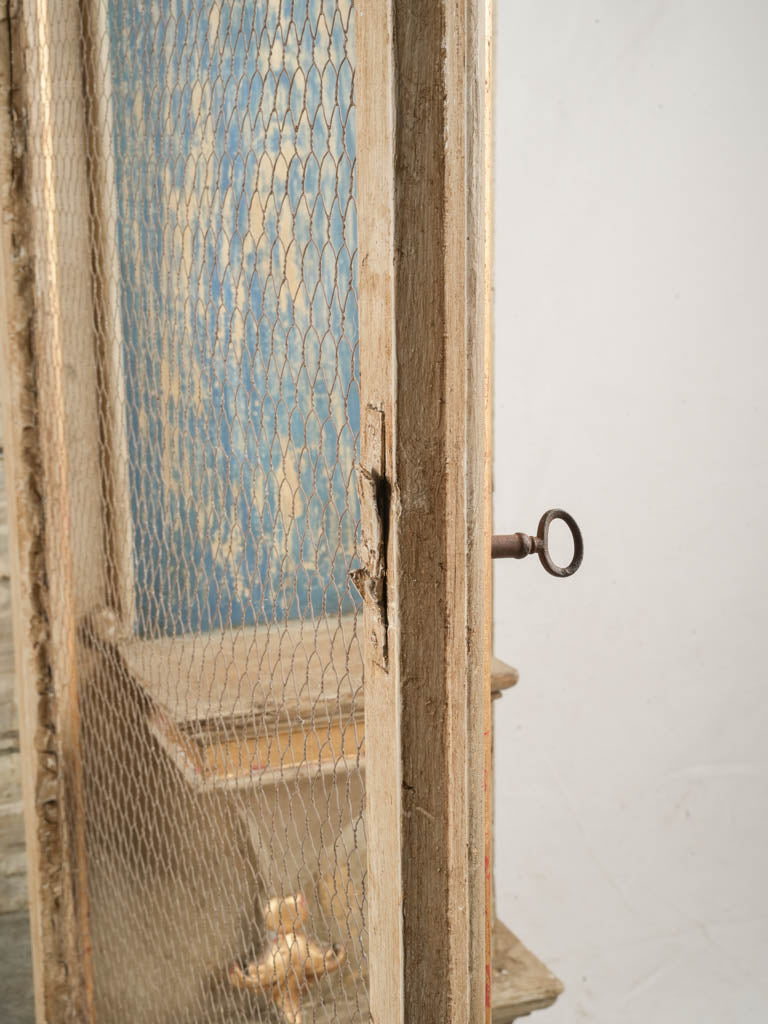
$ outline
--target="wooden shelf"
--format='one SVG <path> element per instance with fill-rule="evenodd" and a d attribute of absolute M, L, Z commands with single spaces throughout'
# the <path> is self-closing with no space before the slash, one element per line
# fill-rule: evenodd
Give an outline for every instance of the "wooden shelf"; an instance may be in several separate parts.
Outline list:
<path fill-rule="evenodd" d="M 222 720 L 234 726 L 260 716 L 275 724 L 293 724 L 319 713 L 354 715 L 361 706 L 362 658 L 352 615 L 315 622 L 297 621 L 277 626 L 245 628 L 149 640 L 134 638 L 117 640 L 117 647 L 129 671 L 159 708 L 176 724 L 214 729 Z"/>
<path fill-rule="evenodd" d="M 274 782 L 281 778 L 360 766 L 364 758 L 362 660 L 353 616 L 308 622 L 295 622 L 280 626 L 251 628 L 152 640 L 122 639 L 115 644 L 129 673 L 151 700 L 150 729 L 192 787 L 205 789 Z"/>
<path fill-rule="evenodd" d="M 314 624 L 294 623 L 271 629 L 255 628 L 153 640 L 119 638 L 107 619 L 94 620 L 94 635 L 119 654 L 124 666 L 150 700 L 149 728 L 193 790 L 227 789 L 364 768 L 364 743 L 362 661 L 352 616 Z M 505 1024 L 552 1004 L 563 990 L 561 982 L 498 920 L 494 927 L 492 984 L 493 1024 Z M 518 682 L 518 671 L 494 657 L 490 687 L 494 699 Z M 344 1019 L 344 1011 L 336 1004 L 333 1019 Z M 350 1020 L 359 1018 L 359 1007 L 350 1011 Z"/>
<path fill-rule="evenodd" d="M 563 991 L 563 985 L 536 956 L 530 952 L 508 928 L 497 919 L 494 926 L 493 943 L 492 986 L 493 1024 L 505 1024 L 538 1010 L 552 1005 Z"/>
<path fill-rule="evenodd" d="M 230 788 L 254 783 L 269 784 L 288 777 L 344 771 L 364 766 L 362 658 L 353 615 L 339 618 L 150 640 L 110 638 L 128 671 L 151 700 L 150 726 L 153 734 L 191 786 L 197 789 Z M 493 658 L 491 692 L 495 698 L 518 681 L 517 670 Z"/>
<path fill-rule="evenodd" d="M 517 669 L 508 665 L 493 655 L 492 659 L 491 676 L 491 695 L 493 699 L 498 699 L 504 691 L 516 685 L 519 680 L 519 674 Z"/>

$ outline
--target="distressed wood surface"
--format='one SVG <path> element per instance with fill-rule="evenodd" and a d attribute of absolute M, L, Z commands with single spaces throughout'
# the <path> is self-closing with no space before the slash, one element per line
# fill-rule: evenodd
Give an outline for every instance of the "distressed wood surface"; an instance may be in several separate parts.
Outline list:
<path fill-rule="evenodd" d="M 181 19 L 186 31 L 169 30 L 176 5 L 169 0 L 151 4 L 114 0 L 104 26 L 112 59 L 97 61 L 96 72 L 112 76 L 106 85 L 114 128 L 114 195 L 122 354 L 126 383 L 117 400 L 127 433 L 134 532 L 136 625 L 141 635 L 174 634 L 351 610 L 357 597 L 347 577 L 355 550 L 358 513 L 354 476 L 359 426 L 357 339 L 356 115 L 354 106 L 355 14 L 350 0 L 288 8 L 281 0 L 224 5 L 192 0 Z"/>
<path fill-rule="evenodd" d="M 486 587 L 487 553 L 475 524 L 484 478 L 476 469 L 485 415 L 473 418 L 468 411 L 482 364 L 467 298 L 468 227 L 466 74 L 470 8 L 460 3 L 375 5 L 363 0 L 360 17 L 370 15 L 368 101 L 368 183 L 359 191 L 368 208 L 370 275 L 359 291 L 368 295 L 371 332 L 366 401 L 383 413 L 385 473 L 393 485 L 387 552 L 390 667 L 366 663 L 366 679 L 371 687 L 369 745 L 377 744 L 377 779 L 370 787 L 369 814 L 376 832 L 371 889 L 371 922 L 381 954 L 371 986 L 379 1020 L 473 1021 L 482 983 L 479 956 L 487 918 L 486 903 L 473 898 L 484 878 L 485 806 L 476 796 L 485 784 L 471 768 L 482 764 L 484 706 L 473 687 L 489 654 L 473 628 Z M 50 64 L 30 67 L 44 84 L 47 106 L 34 112 L 48 158 L 41 163 L 35 208 L 57 272 L 45 266 L 40 279 L 55 278 L 50 294 L 37 296 L 44 323 L 56 328 L 42 340 L 49 348 L 40 384 L 62 434 L 42 442 L 55 531 L 47 549 L 61 571 L 61 585 L 51 597 L 55 627 L 52 662 L 56 680 L 66 681 L 58 719 L 64 771 L 77 744 L 75 624 L 78 610 L 102 603 L 105 572 L 73 574 L 72 563 L 99 567 L 105 538 L 90 522 L 88 509 L 99 506 L 101 491 L 85 496 L 81 521 L 56 521 L 57 509 L 82 506 L 76 500 L 89 476 L 90 443 L 82 463 L 54 465 L 53 454 L 80 450 L 67 435 L 68 410 L 77 406 L 98 363 L 68 343 L 91 344 L 92 323 L 80 322 L 85 308 L 76 269 L 88 263 L 81 230 L 66 231 L 71 216 L 84 207 L 82 183 L 75 174 L 74 190 L 63 194 L 55 160 L 61 146 L 54 95 L 75 104 L 78 85 L 66 80 L 54 91 L 55 71 L 72 59 L 75 39 L 66 33 L 50 47 L 48 22 L 30 1 L 29 32 Z M 175 397 L 172 373 L 160 378 L 170 405 Z M 83 403 L 83 437 L 91 437 L 88 402 Z M 70 146 L 85 145 L 76 118 Z M 172 441 L 163 456 L 170 465 L 180 449 Z M 151 623 L 162 631 L 170 626 L 161 616 Z M 443 940 L 438 950 L 433 941 L 436 926 Z M 155 571 L 149 555 L 144 563 L 147 574 Z M 223 381 L 233 367 L 221 365 Z M 82 1014 L 88 1013 L 87 983 Z M 74 14 L 59 27 L 77 23 Z M 76 771 L 67 781 L 77 789 Z M 151 576 L 142 579 L 151 595 Z"/>
<path fill-rule="evenodd" d="M 516 685 L 519 680 L 519 673 L 517 669 L 508 665 L 494 655 L 491 660 L 491 694 L 492 698 L 500 696 L 502 692 Z"/>
<path fill-rule="evenodd" d="M 365 765 L 365 742 L 363 664 L 359 645 L 348 643 L 355 634 L 355 619 L 350 616 L 329 622 L 329 629 L 306 635 L 300 623 L 289 623 L 279 632 L 262 627 L 155 640 L 127 639 L 110 640 L 107 630 L 99 642 L 113 644 L 122 664 L 152 703 L 146 710 L 157 739 L 194 788 L 261 784 L 297 772 L 308 774 Z M 489 693 L 495 697 L 518 682 L 518 670 L 493 657 Z"/>
<path fill-rule="evenodd" d="M 259 627 L 153 640 L 119 639 L 115 645 L 132 676 L 174 722 L 212 727 L 221 722 L 228 726 L 251 722 L 254 717 L 285 725 L 319 713 L 327 718 L 329 708 L 355 716 L 362 708 L 364 699 L 363 660 L 359 644 L 349 642 L 355 635 L 355 618 L 348 616 L 328 621 L 328 628 L 315 631 L 291 621 L 278 631 Z M 519 671 L 494 656 L 487 693 L 498 694 L 518 683 Z"/>
<path fill-rule="evenodd" d="M 50 677 L 50 638 L 48 593 L 45 585 L 44 522 L 41 490 L 41 444 L 35 364 L 33 276 L 31 258 L 32 220 L 28 190 L 28 138 L 26 81 L 19 71 L 24 65 L 24 37 L 20 4 L 5 5 L 0 13 L 0 309 L 0 411 L 4 416 L 4 450 L 8 479 L 9 559 L 13 596 L 14 661 L 18 701 L 30 921 L 37 1022 L 66 1019 L 69 1011 L 68 961 L 71 950 L 67 936 L 73 910 L 67 900 L 67 865 L 63 857 L 62 825 L 58 815 L 61 793 L 57 752 L 55 707 Z"/>
<path fill-rule="evenodd" d="M 118 242 L 118 212 L 117 208 L 112 54 L 109 39 L 107 7 L 103 0 L 84 0 L 81 6 L 82 64 L 87 123 L 86 148 L 89 179 L 89 224 L 93 297 L 94 348 L 100 409 L 100 486 L 103 495 L 104 569 L 107 602 L 120 616 L 124 629 L 135 629 L 134 527 L 128 512 L 131 506 L 128 440 L 126 426 L 126 382 L 121 310 L 122 284 Z"/>
<path fill-rule="evenodd" d="M 16 707 L 10 583 L 10 567 L 8 537 L 8 505 L 3 447 L 3 414 L 0 408 L 0 914 L 25 909 L 27 904 L 26 877 L 26 861 L 22 804 L 21 759 L 19 740 L 18 715 Z M 4 313 L 0 302 L 0 317 Z"/>
<path fill-rule="evenodd" d="M 290 621 L 280 628 L 255 627 L 152 640 L 130 638 L 117 641 L 117 648 L 134 678 L 171 719 L 177 723 L 230 724 L 263 716 L 265 722 L 287 724 L 325 708 L 335 707 L 340 714 L 354 714 L 356 706 L 362 706 L 362 661 L 359 646 L 355 641 L 355 617 L 349 616 L 312 624 Z"/>
<path fill-rule="evenodd" d="M 361 439 L 360 465 L 369 472 L 394 481 L 394 409 L 392 379 L 394 368 L 394 153 L 395 109 L 393 100 L 394 48 L 392 3 L 375 0 L 358 0 L 356 101 L 358 110 L 359 301 L 362 330 L 360 341 L 361 404 L 371 411 L 370 423 L 378 423 L 378 433 L 365 432 Z M 385 553 L 388 581 L 384 608 L 368 599 L 364 604 L 365 718 L 369 764 L 366 775 L 366 830 L 368 850 L 368 877 L 367 900 L 369 956 L 369 1001 L 372 1021 L 405 1024 L 404 975 L 402 844 L 402 792 L 399 660 L 395 544 L 392 504 Z M 369 641 L 383 626 L 387 626 L 388 671 L 383 665 L 376 649 Z"/>
<path fill-rule="evenodd" d="M 295 39 L 263 47 L 228 32 L 227 14 L 194 21 L 209 59 L 204 79 L 173 91 L 192 46 L 170 32 L 155 52 L 159 19 L 168 18 L 172 5 L 110 4 L 110 20 L 98 19 L 99 6 L 27 0 L 21 6 L 15 67 L 25 71 L 24 124 L 29 123 L 30 159 L 25 169 L 31 227 L 26 250 L 36 252 L 32 370 L 38 390 L 34 412 L 44 420 L 35 436 L 42 463 L 35 466 L 38 492 L 42 481 L 50 529 L 45 536 L 56 749 L 63 790 L 48 809 L 58 814 L 65 954 L 73 1002 L 84 1019 L 91 1014 L 87 891 L 79 756 L 79 622 L 107 600 L 125 613 L 130 574 L 119 574 L 127 560 L 125 482 L 115 470 L 130 455 L 137 586 L 144 633 L 253 621 L 353 606 L 355 598 L 346 575 L 355 541 L 356 501 L 352 478 L 357 430 L 355 273 L 353 46 L 348 1 L 328 17 L 312 7 L 308 28 L 298 49 Z M 255 111 L 266 94 L 287 105 L 300 124 L 277 126 L 235 116 L 244 97 L 227 88 L 223 119 L 213 84 L 250 81 L 263 92 L 250 96 Z M 331 56 L 320 83 L 301 62 Z M 203 236 L 212 222 L 219 231 L 213 252 Z M 100 75 L 111 75 L 99 100 L 92 94 Z M 226 123 L 244 127 L 238 139 L 219 130 Z M 119 378 L 126 373 L 131 399 L 124 405 Z M 294 87 L 286 101 L 286 70 L 293 63 Z M 324 204 L 331 170 L 336 204 Z M 271 24 L 281 4 L 269 3 L 265 15 Z M 96 43 L 108 34 L 110 61 Z M 242 60 L 267 60 L 247 73 Z M 140 208 L 145 199 L 152 213 L 147 226 Z M 310 82 L 293 110 L 305 72 Z M 172 236 L 162 237 L 162 225 L 172 224 Z M 127 286 L 119 296 L 114 276 Z"/>
<path fill-rule="evenodd" d="M 486 610 L 477 586 L 488 569 L 487 551 L 467 542 L 476 531 L 474 517 L 486 515 L 478 493 L 467 492 L 479 460 L 488 456 L 473 430 L 472 403 L 484 407 L 484 393 L 468 392 L 468 367 L 486 340 L 469 330 L 469 252 L 467 88 L 479 70 L 468 47 L 472 3 L 395 3 L 395 191 L 396 485 L 399 497 L 398 548 L 398 608 L 401 633 L 401 682 L 406 1020 L 474 1022 L 485 1012 L 483 981 L 486 959 L 471 955 L 484 947 L 486 900 L 471 900 L 485 876 L 485 835 L 483 783 L 467 769 L 483 760 L 485 721 L 471 706 L 470 681 L 478 682 L 490 653 L 483 641 L 469 635 L 470 623 Z M 421 910 L 432 907 L 429 922 Z"/>
<path fill-rule="evenodd" d="M 361 356 L 361 404 L 384 413 L 386 483 L 390 487 L 387 557 L 388 672 L 366 660 L 367 773 L 370 871 L 371 999 L 373 1020 L 478 1021 L 486 1014 L 487 905 L 486 834 L 489 642 L 482 622 L 488 611 L 488 492 L 487 329 L 479 329 L 487 302 L 486 282 L 468 274 L 469 260 L 484 251 L 486 224 L 482 200 L 469 201 L 470 167 L 479 150 L 469 148 L 470 105 L 479 101 L 473 78 L 485 78 L 485 59 L 478 60 L 480 25 L 474 3 L 361 0 L 358 10 L 358 87 Z M 374 458 L 362 447 L 362 468 L 374 470 Z M 378 757 L 373 754 L 373 722 L 377 733 Z M 480 142 L 486 124 L 475 125 Z"/>
<path fill-rule="evenodd" d="M 561 981 L 535 956 L 522 943 L 503 923 L 497 920 L 493 930 L 492 1015 L 493 1024 L 505 1024 L 553 1004 L 564 989 Z"/>
<path fill-rule="evenodd" d="M 468 219 L 468 330 L 473 339 L 468 362 L 468 395 L 476 397 L 469 403 L 468 418 L 469 455 L 468 462 L 468 550 L 477 570 L 470 578 L 473 589 L 468 608 L 468 638 L 479 654 L 470 660 L 468 686 L 470 733 L 482 731 L 485 744 L 470 749 L 469 774 L 470 843 L 479 844 L 482 835 L 484 851 L 483 870 L 469 876 L 469 907 L 484 907 L 485 921 L 475 920 L 470 930 L 470 963 L 485 962 L 484 976 L 472 975 L 470 1019 L 480 1019 L 484 1009 L 485 1022 L 489 1024 L 491 1010 L 490 975 L 492 956 L 491 926 L 495 918 L 493 879 L 493 723 L 491 700 L 518 681 L 516 669 L 506 673 L 497 658 L 491 658 L 493 613 L 492 572 L 486 555 L 490 548 L 492 529 L 492 405 L 494 240 L 493 234 L 494 52 L 495 0 L 477 0 L 468 5 L 468 58 L 473 70 L 467 75 Z M 490 673 L 492 682 L 490 695 L 484 683 Z"/>
<path fill-rule="evenodd" d="M 33 288 L 27 298 L 34 313 L 32 351 L 39 464 L 33 483 L 44 499 L 45 521 L 42 556 L 50 637 L 47 655 L 52 689 L 53 753 L 57 775 L 47 813 L 56 818 L 61 846 L 58 924 L 67 972 L 67 998 L 70 1011 L 84 1020 L 92 1019 L 93 993 L 82 786 L 77 622 L 80 615 L 105 601 L 104 540 L 100 478 L 98 396 L 90 270 L 89 205 L 86 163 L 86 117 L 80 69 L 80 16 L 76 0 L 57 3 L 55 18 L 44 0 L 31 0 L 19 5 L 20 20 L 11 22 L 12 45 L 17 33 L 20 61 L 12 63 L 23 104 L 25 135 L 24 191 L 29 215 L 29 250 L 34 260 Z M 22 585 L 28 568 L 21 566 Z M 39 588 L 40 576 L 30 584 Z"/>

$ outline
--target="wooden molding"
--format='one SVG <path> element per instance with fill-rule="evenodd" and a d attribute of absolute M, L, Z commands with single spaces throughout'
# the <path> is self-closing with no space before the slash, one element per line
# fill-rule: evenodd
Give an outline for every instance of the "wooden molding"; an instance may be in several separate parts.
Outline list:
<path fill-rule="evenodd" d="M 120 634 L 113 612 L 91 616 L 88 642 L 106 652 L 111 662 L 118 662 L 146 698 L 145 711 L 152 734 L 192 788 L 201 791 L 269 785 L 294 775 L 312 776 L 365 768 L 365 739 L 363 666 L 354 615 L 316 621 L 310 629 L 298 619 L 278 627 L 252 627 L 183 636 L 146 639 Z M 489 690 L 494 698 L 518 682 L 518 671 L 493 657 Z M 286 693 L 284 674 L 289 661 L 295 685 Z"/>
<path fill-rule="evenodd" d="M 9 329 L 4 340 L 10 418 L 8 435 L 15 584 L 15 628 L 28 838 L 31 859 L 30 892 L 38 1019 L 92 1018 L 92 992 L 79 736 L 77 618 L 83 608 L 104 601 L 100 494 L 98 485 L 98 417 L 91 289 L 82 269 L 90 261 L 84 103 L 81 77 L 70 72 L 79 66 L 80 18 L 76 0 L 58 3 L 55 18 L 36 0 L 12 4 L 2 40 L 8 43 L 9 91 L 3 95 L 3 132 L 10 141 L 11 162 L 3 168 L 4 256 Z M 86 567 L 75 575 L 74 561 Z"/>
<path fill-rule="evenodd" d="M 30 84 L 28 33 L 35 19 L 30 3 L 6 4 L 0 14 L 0 329 L 0 377 L 5 428 L 15 661 L 24 800 L 30 918 L 37 1022 L 64 1020 L 87 1005 L 82 980 L 81 933 L 77 904 L 77 841 L 70 816 L 64 813 L 72 777 L 62 750 L 65 703 L 58 702 L 53 669 L 53 596 L 48 586 L 51 521 L 48 493 L 43 484 L 46 462 L 42 409 L 45 399 L 41 368 L 41 324 L 37 307 L 36 224 L 32 151 L 41 145 Z"/>

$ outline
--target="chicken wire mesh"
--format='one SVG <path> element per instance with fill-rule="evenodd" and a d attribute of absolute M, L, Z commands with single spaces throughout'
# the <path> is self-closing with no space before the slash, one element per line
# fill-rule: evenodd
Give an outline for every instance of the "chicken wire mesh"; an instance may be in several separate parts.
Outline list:
<path fill-rule="evenodd" d="M 38 186 L 34 195 L 40 330 L 49 334 L 61 400 L 43 412 L 43 428 L 57 443 L 68 536 L 49 536 L 53 570 L 69 564 L 74 585 L 77 691 L 88 927 L 95 1019 L 106 1022 L 367 1021 L 362 681 L 358 598 L 349 580 L 360 530 L 355 481 L 360 419 L 356 285 L 354 4 L 347 0 L 39 0 L 28 5 L 27 57 L 32 68 L 30 162 Z"/>

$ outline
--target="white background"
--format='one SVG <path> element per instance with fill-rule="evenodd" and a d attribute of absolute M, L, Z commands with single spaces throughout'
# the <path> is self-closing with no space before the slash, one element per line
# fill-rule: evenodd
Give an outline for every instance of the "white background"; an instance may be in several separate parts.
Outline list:
<path fill-rule="evenodd" d="M 766 396 L 768 389 L 768 4 L 763 0 L 498 0 L 496 212 L 495 530 L 535 530 L 540 511 L 559 504 L 573 512 L 583 527 L 587 554 L 581 574 L 568 581 L 552 580 L 535 561 L 496 563 L 495 651 L 521 670 L 521 684 L 497 703 L 497 892 L 500 917 L 565 980 L 567 990 L 555 1007 L 538 1015 L 543 1024 L 766 1024 L 768 1017 L 768 503 Z"/>

